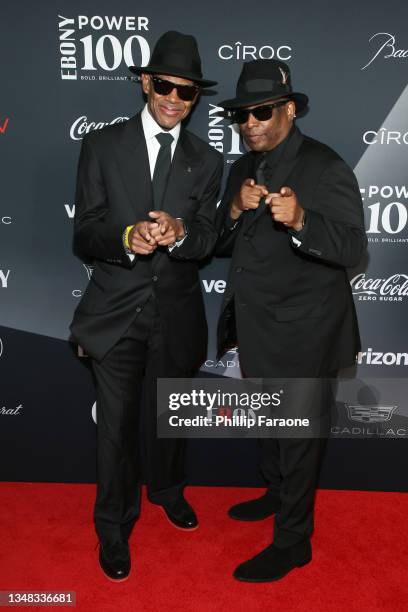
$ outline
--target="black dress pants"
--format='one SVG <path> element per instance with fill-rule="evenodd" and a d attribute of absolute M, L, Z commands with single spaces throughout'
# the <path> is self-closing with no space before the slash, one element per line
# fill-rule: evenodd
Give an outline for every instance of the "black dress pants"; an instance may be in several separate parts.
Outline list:
<path fill-rule="evenodd" d="M 261 452 L 261 470 L 270 491 L 280 502 L 280 508 L 275 517 L 273 543 L 280 548 L 289 547 L 312 536 L 314 523 L 314 503 L 319 474 L 330 432 L 330 419 L 331 407 L 334 400 L 333 387 L 336 372 L 324 378 L 307 380 L 309 391 L 311 383 L 314 389 L 313 394 L 316 404 L 306 409 L 315 421 L 314 432 L 319 431 L 319 437 L 302 438 L 298 437 L 265 438 L 260 440 Z M 292 390 L 302 401 L 303 382 L 292 379 Z"/>
<path fill-rule="evenodd" d="M 279 379 L 286 380 L 292 397 L 296 400 L 294 406 L 286 395 L 290 415 L 285 413 L 285 403 L 279 416 L 286 417 L 301 416 L 296 414 L 296 406 L 299 406 L 302 417 L 309 416 L 314 420 L 313 433 L 319 432 L 319 436 L 306 438 L 273 437 L 259 439 L 261 456 L 260 468 L 269 490 L 280 505 L 280 509 L 275 515 L 273 542 L 279 548 L 289 547 L 312 536 L 314 521 L 314 503 L 317 484 L 330 430 L 330 418 L 334 397 L 334 389 L 337 372 L 329 372 L 319 378 L 312 378 L 305 366 L 304 378 L 290 378 L 282 364 L 278 374 Z M 260 367 L 258 365 L 243 372 L 245 377 L 270 379 L 270 369 L 267 362 Z"/>
<path fill-rule="evenodd" d="M 166 504 L 180 495 L 185 483 L 184 463 L 185 441 L 177 439 L 158 439 L 156 432 L 156 378 L 161 377 L 190 377 L 192 372 L 181 371 L 168 353 L 155 300 L 152 296 L 122 338 L 109 352 L 101 362 L 92 361 L 96 385 L 97 401 L 97 493 L 94 511 L 95 526 L 99 539 L 106 544 L 128 539 L 140 511 L 141 462 L 144 457 L 149 498 L 153 503 Z M 141 404 L 143 384 L 143 400 Z"/>

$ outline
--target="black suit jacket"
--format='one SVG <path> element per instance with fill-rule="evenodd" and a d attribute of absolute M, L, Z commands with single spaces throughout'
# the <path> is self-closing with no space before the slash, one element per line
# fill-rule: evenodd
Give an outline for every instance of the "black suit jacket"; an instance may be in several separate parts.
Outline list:
<path fill-rule="evenodd" d="M 304 136 L 295 128 L 289 139 L 268 187 L 270 191 L 277 191 L 286 184 L 296 192 L 300 205 L 306 210 L 306 225 L 298 235 L 272 220 L 268 207 L 262 203 L 256 212 L 243 212 L 235 228 L 229 217 L 229 204 L 246 178 L 254 178 L 254 152 L 247 153 L 232 166 L 226 189 L 218 214 L 219 237 L 217 247 L 217 254 L 233 256 L 218 329 L 218 347 L 220 356 L 231 341 L 230 325 L 235 317 L 241 365 L 246 375 L 266 377 L 283 376 L 308 377 L 321 376 L 353 364 L 360 345 L 355 309 L 345 269 L 357 265 L 366 247 L 362 202 L 357 182 L 352 171 L 336 153 L 324 144 Z M 302 243 L 297 247 L 291 236 L 296 236 Z"/>
<path fill-rule="evenodd" d="M 182 368 L 194 369 L 206 358 L 207 328 L 198 271 L 199 262 L 212 252 L 217 238 L 215 227 L 216 202 L 222 171 L 222 156 L 199 138 L 182 128 L 173 158 L 166 192 L 162 208 L 174 217 L 184 218 L 189 233 L 180 247 L 175 247 L 170 254 L 166 248 L 159 247 L 151 256 L 136 255 L 133 263 L 123 249 L 122 235 L 126 226 L 148 218 L 148 212 L 154 208 L 148 156 L 140 113 L 128 121 L 91 132 L 84 138 L 78 167 L 74 240 L 74 251 L 82 258 L 93 263 L 94 272 L 75 314 L 71 327 L 73 336 L 93 358 L 101 360 L 125 332 L 151 295 L 156 297 L 166 340 L 173 357 Z"/>

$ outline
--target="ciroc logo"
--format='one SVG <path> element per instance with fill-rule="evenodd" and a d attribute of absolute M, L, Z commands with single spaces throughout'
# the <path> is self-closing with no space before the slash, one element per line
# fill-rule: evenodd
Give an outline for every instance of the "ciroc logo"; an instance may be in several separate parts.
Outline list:
<path fill-rule="evenodd" d="M 238 60 L 249 61 L 257 59 L 278 59 L 284 61 L 291 59 L 292 55 L 292 47 L 288 45 L 282 45 L 275 47 L 268 44 L 258 47 L 252 44 L 248 44 L 238 41 L 233 43 L 221 45 L 218 50 L 218 57 L 223 60 Z"/>

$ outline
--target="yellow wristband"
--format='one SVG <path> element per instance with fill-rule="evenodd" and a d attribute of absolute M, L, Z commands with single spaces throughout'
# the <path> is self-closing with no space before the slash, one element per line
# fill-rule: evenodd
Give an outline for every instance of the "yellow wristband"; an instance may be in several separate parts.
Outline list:
<path fill-rule="evenodd" d="M 124 246 L 127 251 L 131 251 L 131 250 L 129 242 L 129 235 L 131 231 L 135 226 L 136 225 L 130 225 L 126 227 L 122 237 L 123 242 Z"/>

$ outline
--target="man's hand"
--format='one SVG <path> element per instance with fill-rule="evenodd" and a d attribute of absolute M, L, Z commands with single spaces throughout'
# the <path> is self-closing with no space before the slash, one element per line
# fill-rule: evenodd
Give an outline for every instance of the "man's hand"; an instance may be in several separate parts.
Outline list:
<path fill-rule="evenodd" d="M 184 226 L 181 220 L 173 218 L 167 213 L 163 211 L 150 211 L 149 216 L 155 221 L 152 225 L 156 226 L 151 231 L 152 236 L 158 245 L 163 246 L 168 246 L 173 244 L 178 240 L 184 238 Z"/>
<path fill-rule="evenodd" d="M 268 195 L 268 191 L 265 185 L 256 184 L 255 180 L 248 178 L 243 183 L 240 190 L 231 203 L 230 213 L 231 219 L 237 219 L 242 213 L 244 211 L 252 209 L 257 209 L 262 198 Z"/>
<path fill-rule="evenodd" d="M 300 206 L 295 193 L 290 187 L 285 186 L 281 188 L 279 193 L 269 193 L 265 199 L 265 203 L 270 206 L 271 215 L 274 220 L 282 223 L 286 226 L 298 231 L 303 228 L 304 209 Z"/>
<path fill-rule="evenodd" d="M 131 251 L 134 253 L 142 255 L 149 255 L 158 247 L 155 239 L 151 233 L 157 228 L 157 223 L 150 223 L 147 221 L 140 221 L 133 227 L 129 234 L 128 240 Z"/>

